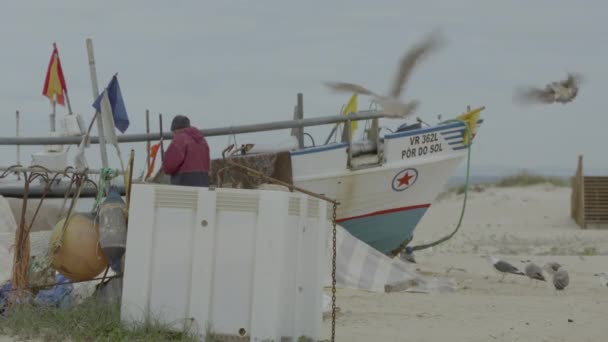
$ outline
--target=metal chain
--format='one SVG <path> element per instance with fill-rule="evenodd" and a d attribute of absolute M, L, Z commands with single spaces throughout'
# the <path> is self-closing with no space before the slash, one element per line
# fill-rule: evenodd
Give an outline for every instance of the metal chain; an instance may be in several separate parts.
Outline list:
<path fill-rule="evenodd" d="M 337 206 L 338 204 L 334 202 L 333 205 L 333 214 L 332 218 L 333 230 L 332 234 L 333 236 L 332 247 L 333 251 L 332 260 L 332 320 L 331 341 L 334 342 L 335 340 L 335 332 L 336 310 L 336 262 L 337 250 L 336 246 L 337 232 L 336 228 L 337 212 Z"/>

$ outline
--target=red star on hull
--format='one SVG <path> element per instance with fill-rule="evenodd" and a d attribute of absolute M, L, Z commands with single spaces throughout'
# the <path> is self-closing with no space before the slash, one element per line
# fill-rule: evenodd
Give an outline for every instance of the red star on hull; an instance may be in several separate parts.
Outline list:
<path fill-rule="evenodd" d="M 404 185 L 410 185 L 409 183 L 410 179 L 414 177 L 414 176 L 409 174 L 409 172 L 406 172 L 403 177 L 402 177 L 396 180 L 399 182 L 398 187 L 400 187 Z"/>

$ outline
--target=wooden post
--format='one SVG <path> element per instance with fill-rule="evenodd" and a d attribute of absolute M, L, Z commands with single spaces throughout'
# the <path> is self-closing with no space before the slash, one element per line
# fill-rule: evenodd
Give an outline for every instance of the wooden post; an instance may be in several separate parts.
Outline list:
<path fill-rule="evenodd" d="M 131 149 L 128 167 L 129 171 L 127 176 L 126 189 L 126 197 L 126 204 L 127 214 L 128 216 L 129 205 L 130 207 L 131 191 L 133 178 L 134 156 L 134 151 L 135 150 Z"/>
<path fill-rule="evenodd" d="M 150 144 L 150 140 L 146 137 L 146 173 L 150 166 L 150 148 L 151 148 Z M 146 133 L 149 134 L 150 132 L 149 112 L 149 110 L 146 110 L 145 116 L 146 124 Z"/>
<path fill-rule="evenodd" d="M 352 137 L 351 126 L 351 122 L 352 121 L 348 120 L 345 123 L 344 128 L 343 139 L 344 137 L 347 139 L 348 147 L 347 162 L 347 166 L 348 168 L 352 168 Z"/>
<path fill-rule="evenodd" d="M 580 226 L 584 229 L 586 228 L 585 215 L 585 197 L 584 180 L 583 159 L 583 155 L 579 155 L 578 159 L 577 174 L 577 181 L 578 195 L 577 208 L 578 206 L 577 215 L 577 221 Z"/>
<path fill-rule="evenodd" d="M 571 191 L 571 217 L 578 225 L 578 222 L 576 222 L 577 213 L 576 204 L 578 201 L 578 194 L 577 179 L 577 175 L 576 171 L 574 176 L 570 177 Z"/>
<path fill-rule="evenodd" d="M 585 214 L 585 180 L 583 164 L 583 155 L 580 155 L 579 158 L 580 171 L 579 178 L 579 219 L 581 223 L 583 228 L 587 229 L 587 224 Z"/>
<path fill-rule="evenodd" d="M 572 184 L 571 207 L 571 212 L 572 217 L 576 224 L 580 226 L 579 218 L 578 216 L 579 210 L 580 184 L 579 186 L 580 166 L 580 160 L 577 166 L 575 174 L 572 178 Z"/>

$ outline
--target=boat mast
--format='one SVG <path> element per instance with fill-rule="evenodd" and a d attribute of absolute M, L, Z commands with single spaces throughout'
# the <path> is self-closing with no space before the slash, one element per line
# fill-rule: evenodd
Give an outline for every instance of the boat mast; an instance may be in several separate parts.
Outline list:
<path fill-rule="evenodd" d="M 88 38 L 86 41 L 90 71 L 90 75 L 91 79 L 93 95 L 93 101 L 97 100 L 99 95 L 99 91 L 94 57 L 94 53 L 92 39 Z M 98 140 L 100 145 L 100 149 L 102 162 L 102 168 L 108 168 L 108 160 L 105 141 L 104 130 L 101 113 L 96 113 L 96 117 L 98 132 Z"/>

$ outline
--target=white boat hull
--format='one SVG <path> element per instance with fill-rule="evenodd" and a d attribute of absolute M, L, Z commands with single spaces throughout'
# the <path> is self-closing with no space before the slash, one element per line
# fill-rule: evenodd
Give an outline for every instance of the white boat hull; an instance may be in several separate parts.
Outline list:
<path fill-rule="evenodd" d="M 337 199 L 340 203 L 337 212 L 337 222 L 356 237 L 385 254 L 393 255 L 400 251 L 408 241 L 412 239 L 415 228 L 447 181 L 467 154 L 467 147 L 463 144 L 464 124 L 459 122 L 384 135 L 383 158 L 381 165 L 354 170 L 347 167 L 348 153 L 346 144 L 335 144 L 298 150 L 291 152 L 294 185 Z M 375 155 L 363 157 L 373 160 Z"/>

